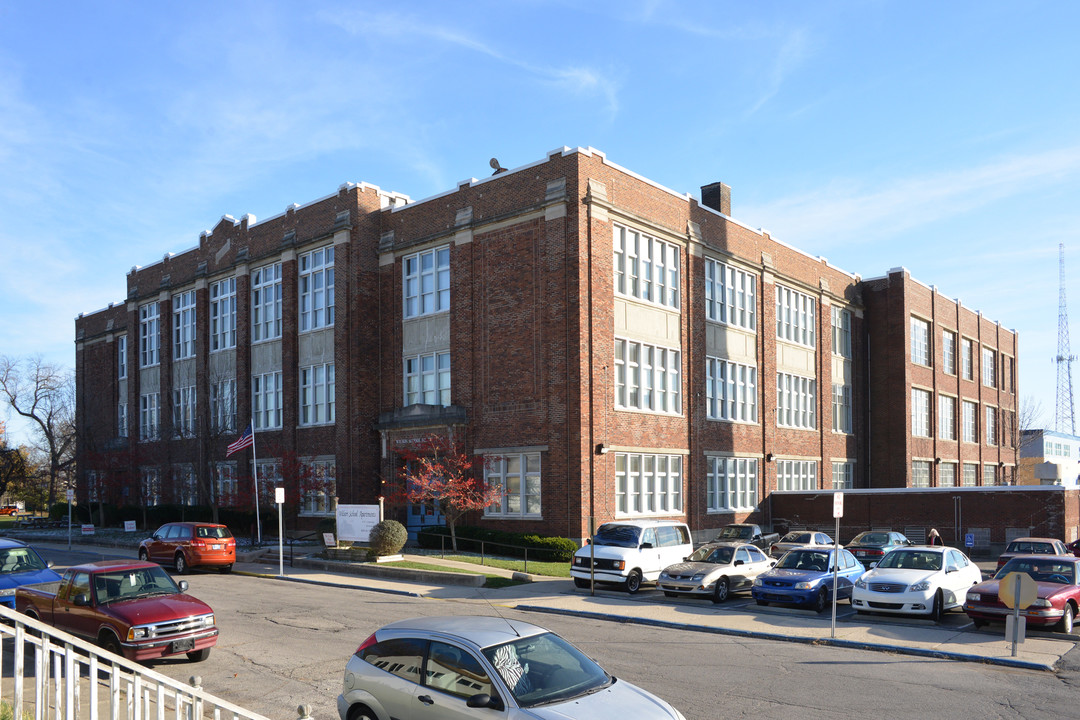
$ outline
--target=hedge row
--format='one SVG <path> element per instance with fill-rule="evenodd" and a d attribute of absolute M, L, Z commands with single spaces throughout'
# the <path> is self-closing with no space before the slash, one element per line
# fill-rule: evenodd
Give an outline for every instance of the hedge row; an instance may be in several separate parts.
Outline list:
<path fill-rule="evenodd" d="M 508 532 L 469 526 L 454 527 L 459 550 L 477 552 L 481 550 L 481 542 L 485 543 L 484 553 L 523 558 L 527 547 L 530 559 L 553 562 L 570 562 L 578 546 L 574 541 L 561 537 L 547 537 L 531 534 Z M 446 526 L 425 528 L 418 533 L 417 540 L 422 548 L 433 549 L 450 548 L 450 531 Z"/>

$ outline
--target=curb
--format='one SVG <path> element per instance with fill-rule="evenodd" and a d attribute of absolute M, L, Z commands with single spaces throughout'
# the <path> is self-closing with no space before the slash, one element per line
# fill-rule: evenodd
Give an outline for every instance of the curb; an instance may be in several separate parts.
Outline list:
<path fill-rule="evenodd" d="M 393 595 L 412 597 L 426 597 L 422 594 L 410 591 L 364 586 L 353 584 L 336 583 L 319 580 L 311 580 L 303 578 L 288 576 L 281 576 L 270 574 L 239 570 L 234 569 L 232 574 L 273 580 L 277 580 L 302 584 L 314 585 L 352 590 L 356 589 Z"/>

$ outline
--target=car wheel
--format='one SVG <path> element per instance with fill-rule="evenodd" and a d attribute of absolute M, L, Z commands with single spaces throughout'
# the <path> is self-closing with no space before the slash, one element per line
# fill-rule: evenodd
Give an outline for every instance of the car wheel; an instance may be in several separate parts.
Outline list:
<path fill-rule="evenodd" d="M 105 632 L 99 639 L 99 644 L 104 650 L 118 655 L 122 655 L 120 643 L 117 637 L 110 632 Z"/>
<path fill-rule="evenodd" d="M 817 613 L 823 612 L 829 606 L 829 596 L 828 589 L 823 587 L 820 590 L 816 598 L 813 608 Z"/>
<path fill-rule="evenodd" d="M 212 648 L 204 648 L 200 650 L 191 651 L 186 654 L 189 661 L 194 662 L 200 662 L 205 661 L 209 656 Z"/>
<path fill-rule="evenodd" d="M 972 623 L 975 628 L 979 629 L 987 625 L 987 621 L 980 619 L 972 618 Z"/>
<path fill-rule="evenodd" d="M 356 705 L 348 710 L 347 720 L 378 720 L 377 716 L 367 707 L 363 705 Z"/>
<path fill-rule="evenodd" d="M 232 563 L 231 564 L 225 565 L 220 568 L 220 572 L 223 574 L 227 574 L 231 572 L 233 567 Z"/>
<path fill-rule="evenodd" d="M 930 619 L 936 623 L 940 622 L 942 618 L 944 607 L 943 594 L 941 590 L 938 590 L 935 594 L 933 604 L 929 615 Z"/>
<path fill-rule="evenodd" d="M 761 606 L 766 606 L 770 603 L 768 601 L 761 599 L 756 599 L 756 603 Z"/>
<path fill-rule="evenodd" d="M 1067 603 L 1064 609 L 1064 613 L 1059 624 L 1060 631 L 1067 634 L 1073 634 L 1075 613 L 1072 604 Z"/>
<path fill-rule="evenodd" d="M 174 563 L 175 569 L 178 574 L 186 574 L 189 570 L 188 564 L 183 553 L 177 553 L 174 559 Z"/>
<path fill-rule="evenodd" d="M 728 599 L 730 590 L 729 581 L 727 577 L 721 577 L 715 583 L 713 595 L 713 602 L 718 604 L 724 602 Z"/>
<path fill-rule="evenodd" d="M 574 579 L 574 583 L 577 588 L 588 588 L 590 584 L 589 580 L 587 579 L 575 577 Z"/>
<path fill-rule="evenodd" d="M 138 554 L 139 560 L 146 562 L 149 558 L 148 553 L 146 549 L 140 549 Z"/>
<path fill-rule="evenodd" d="M 632 594 L 637 592 L 641 588 L 642 576 L 639 570 L 631 570 L 625 581 L 625 588 L 628 593 Z"/>

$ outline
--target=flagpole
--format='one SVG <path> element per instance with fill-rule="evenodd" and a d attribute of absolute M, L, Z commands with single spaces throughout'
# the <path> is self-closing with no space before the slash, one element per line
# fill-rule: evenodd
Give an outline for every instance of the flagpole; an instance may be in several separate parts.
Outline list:
<path fill-rule="evenodd" d="M 255 512 L 257 527 L 257 541 L 260 547 L 262 543 L 261 534 L 261 520 L 259 514 L 258 468 L 257 465 L 257 455 L 255 441 L 255 435 L 253 418 L 249 420 L 252 431 L 253 470 L 254 482 Z"/>

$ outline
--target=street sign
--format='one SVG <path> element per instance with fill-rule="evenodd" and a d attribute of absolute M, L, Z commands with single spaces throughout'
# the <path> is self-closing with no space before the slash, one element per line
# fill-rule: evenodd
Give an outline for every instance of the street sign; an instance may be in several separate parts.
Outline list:
<path fill-rule="evenodd" d="M 843 510 L 843 500 L 844 496 L 843 492 L 834 492 L 833 497 L 833 518 L 842 518 L 844 513 Z"/>
<path fill-rule="evenodd" d="M 1017 572 L 1011 572 L 999 582 L 999 598 L 1009 609 L 1024 609 L 1030 606 L 1037 598 L 1037 586 L 1035 582 L 1027 573 Z"/>
<path fill-rule="evenodd" d="M 973 533 L 966 533 L 965 536 L 965 546 L 969 548 L 974 547 L 975 541 L 975 537 Z"/>

